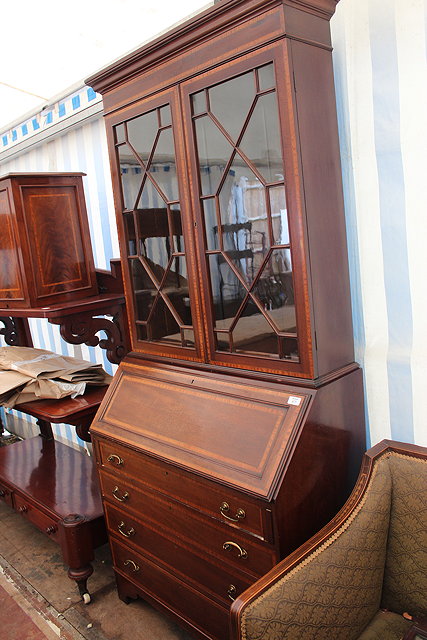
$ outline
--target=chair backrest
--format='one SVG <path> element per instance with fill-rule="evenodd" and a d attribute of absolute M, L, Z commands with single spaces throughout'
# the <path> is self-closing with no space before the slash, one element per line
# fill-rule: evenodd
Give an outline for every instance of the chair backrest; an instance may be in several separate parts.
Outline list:
<path fill-rule="evenodd" d="M 427 459 L 391 451 L 387 456 L 392 479 L 392 491 L 391 512 L 382 598 L 381 606 L 397 613 L 407 613 L 417 616 L 427 616 Z"/>

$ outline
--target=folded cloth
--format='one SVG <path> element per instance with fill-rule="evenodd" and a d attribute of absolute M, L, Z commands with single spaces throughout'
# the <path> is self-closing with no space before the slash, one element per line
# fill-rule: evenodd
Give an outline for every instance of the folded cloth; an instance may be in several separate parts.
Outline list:
<path fill-rule="evenodd" d="M 100 365 L 87 361 L 54 353 L 49 351 L 27 347 L 0 347 L 0 404 L 10 408 L 17 404 L 43 398 L 60 398 L 68 396 L 75 397 L 84 393 L 87 384 L 98 385 L 108 385 L 112 378 Z"/>

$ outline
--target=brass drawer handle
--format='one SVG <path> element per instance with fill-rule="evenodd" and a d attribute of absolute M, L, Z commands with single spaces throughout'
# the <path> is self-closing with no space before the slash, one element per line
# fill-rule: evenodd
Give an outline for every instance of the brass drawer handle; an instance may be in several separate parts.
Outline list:
<path fill-rule="evenodd" d="M 47 530 L 45 530 L 48 535 L 52 535 L 52 534 L 56 533 L 57 529 L 56 526 L 52 525 L 49 526 L 45 529 Z"/>
<path fill-rule="evenodd" d="M 237 558 L 244 559 L 248 558 L 248 554 L 246 550 L 236 543 L 232 541 L 226 541 L 223 545 L 223 549 L 227 551 L 232 551 L 233 548 L 238 550 Z"/>
<path fill-rule="evenodd" d="M 136 564 L 133 560 L 129 559 L 128 559 L 124 561 L 123 564 L 125 567 L 129 565 L 131 566 L 131 570 L 134 572 L 138 572 L 140 569 L 139 565 Z"/>
<path fill-rule="evenodd" d="M 115 454 L 112 454 L 108 456 L 107 461 L 110 462 L 116 466 L 122 466 L 124 463 L 123 459 L 119 456 Z"/>
<path fill-rule="evenodd" d="M 7 490 L 1 489 L 0 492 L 0 498 L 5 497 L 7 496 L 9 492 Z"/>
<path fill-rule="evenodd" d="M 23 505 L 18 508 L 18 511 L 21 513 L 27 513 L 28 511 L 28 507 L 27 505 Z"/>
<path fill-rule="evenodd" d="M 229 598 L 233 601 L 235 600 L 237 590 L 235 586 L 236 585 L 230 584 L 228 589 L 227 592 Z"/>
<path fill-rule="evenodd" d="M 124 537 L 128 538 L 132 536 L 136 533 L 135 529 L 132 527 L 128 530 L 126 532 L 125 527 L 126 526 L 124 522 L 124 521 L 121 521 L 118 526 L 118 530 Z"/>
<path fill-rule="evenodd" d="M 223 517 L 233 522 L 237 522 L 244 519 L 246 516 L 246 512 L 241 508 L 238 509 L 234 517 L 227 515 L 230 510 L 230 507 L 228 503 L 224 501 L 221 505 L 220 508 L 220 512 Z"/>
<path fill-rule="evenodd" d="M 124 502 L 129 498 L 129 494 L 128 492 L 122 493 L 124 494 L 120 497 L 117 493 L 119 491 L 119 487 L 117 486 L 116 485 L 112 491 L 112 493 L 113 497 L 120 502 Z"/>

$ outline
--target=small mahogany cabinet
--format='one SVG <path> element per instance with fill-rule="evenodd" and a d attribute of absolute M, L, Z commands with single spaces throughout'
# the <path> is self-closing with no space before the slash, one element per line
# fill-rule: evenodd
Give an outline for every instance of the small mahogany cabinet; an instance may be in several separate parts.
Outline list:
<path fill-rule="evenodd" d="M 83 173 L 15 173 L 0 177 L 0 309 L 14 308 L 45 307 L 53 303 L 70 302 L 96 295 L 98 291 L 91 246 L 82 179 Z"/>
<path fill-rule="evenodd" d="M 198 637 L 227 640 L 230 601 L 332 517 L 351 492 L 365 447 L 362 374 L 354 359 L 348 269 L 329 25 L 337 0 L 223 0 L 86 81 L 103 96 L 132 346 L 132 351 L 122 362 L 91 427 L 120 597 L 125 600 L 141 596 L 170 614 Z"/>

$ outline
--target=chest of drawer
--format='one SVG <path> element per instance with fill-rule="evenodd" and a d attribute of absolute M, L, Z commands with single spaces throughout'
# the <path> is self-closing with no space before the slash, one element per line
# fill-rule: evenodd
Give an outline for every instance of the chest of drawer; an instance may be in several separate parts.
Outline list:
<path fill-rule="evenodd" d="M 252 533 L 272 543 L 274 538 L 273 533 L 273 515 L 269 504 L 252 498 L 229 487 L 221 486 L 209 480 L 186 472 L 171 465 L 155 459 L 114 442 L 96 438 L 98 446 L 98 456 L 101 468 L 108 471 L 117 480 L 112 487 L 109 483 L 107 490 L 105 480 L 102 486 L 110 493 L 117 486 L 116 494 L 123 487 L 125 492 L 126 482 L 151 488 L 173 498 L 229 525 Z"/>
<path fill-rule="evenodd" d="M 229 614 L 229 606 L 222 606 L 187 583 L 165 571 L 145 557 L 133 550 L 126 547 L 112 538 L 111 545 L 114 565 L 119 579 L 121 574 L 139 588 L 143 597 L 151 598 L 161 604 L 165 603 L 168 612 L 190 623 L 190 627 L 193 626 L 206 632 L 206 637 L 228 638 Z"/>
<path fill-rule="evenodd" d="M 183 555 L 184 551 L 210 563 L 210 572 L 225 568 L 234 575 L 238 573 L 250 581 L 268 571 L 277 561 L 277 557 L 271 548 L 254 540 L 249 536 L 238 535 L 230 536 L 225 534 L 220 527 L 214 527 L 206 519 L 192 518 L 182 512 L 176 520 L 173 528 L 166 526 L 161 522 L 150 520 L 145 514 L 139 518 L 109 504 L 105 504 L 108 530 L 119 538 L 126 539 L 129 543 L 150 554 L 176 569 L 178 560 L 176 556 L 177 550 Z M 183 561 L 183 571 L 190 571 Z M 164 505 L 166 514 L 167 505 Z"/>
<path fill-rule="evenodd" d="M 16 510 L 24 517 L 37 527 L 41 531 L 45 533 L 59 543 L 59 536 L 58 527 L 56 521 L 37 508 L 33 503 L 18 493 L 14 493 L 14 505 Z"/>

